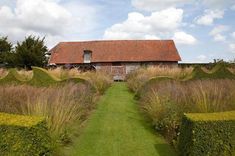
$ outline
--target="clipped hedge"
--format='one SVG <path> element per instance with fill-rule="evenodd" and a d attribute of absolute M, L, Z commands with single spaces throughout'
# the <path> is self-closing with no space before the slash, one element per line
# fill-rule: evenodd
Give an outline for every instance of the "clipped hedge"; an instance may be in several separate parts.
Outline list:
<path fill-rule="evenodd" d="M 227 67 L 222 64 L 220 66 L 220 64 L 216 66 L 212 69 L 212 71 L 211 78 L 218 79 L 226 79 L 224 78 L 229 79 L 235 79 L 235 75 L 230 71 L 229 71 Z"/>
<path fill-rule="evenodd" d="M 207 72 L 203 71 L 200 66 L 196 66 L 190 75 L 185 79 L 183 81 L 189 80 L 202 79 L 235 79 L 235 75 L 230 71 L 227 68 L 227 67 L 222 64 L 219 64 L 215 66 L 211 71 Z"/>
<path fill-rule="evenodd" d="M 1 78 L 0 77 L 0 82 L 1 86 L 3 84 L 21 84 L 22 83 L 20 79 L 17 78 L 18 74 L 17 76 L 17 72 L 16 69 L 12 68 L 13 69 L 9 69 L 8 73 L 5 77 Z"/>
<path fill-rule="evenodd" d="M 205 72 L 205 71 L 202 70 L 200 66 L 196 66 L 193 70 L 191 74 L 190 74 L 188 78 L 184 79 L 186 80 L 199 79 L 206 79 L 210 77 L 210 74 Z"/>
<path fill-rule="evenodd" d="M 59 79 L 48 73 L 48 71 L 42 68 L 36 67 L 32 67 L 33 71 L 33 76 L 30 80 L 26 81 L 19 75 L 16 69 L 10 69 L 7 75 L 4 77 L 0 79 L 0 85 L 11 84 L 28 84 L 33 86 L 44 87 L 50 86 L 52 85 L 63 84 L 68 82 L 81 83 L 85 83 L 91 85 L 87 80 L 80 78 L 70 78 L 62 80 Z"/>
<path fill-rule="evenodd" d="M 36 86 L 47 86 L 57 84 L 61 81 L 60 80 L 54 77 L 47 72 L 48 71 L 42 68 L 36 67 L 32 67 L 33 71 L 33 76 L 31 80 L 30 79 L 28 83 L 27 81 L 28 84 Z"/>
<path fill-rule="evenodd" d="M 174 81 L 185 82 L 195 80 L 213 79 L 235 79 L 235 74 L 228 70 L 227 67 L 222 64 L 217 64 L 212 70 L 208 72 L 205 72 L 200 66 L 196 66 L 193 70 L 191 74 L 186 77 L 182 79 L 178 79 L 166 76 L 158 76 L 151 78 L 140 87 L 136 93 L 136 98 L 139 98 L 140 94 L 146 92 L 147 89 L 148 91 L 149 86 L 151 86 L 157 83 L 164 81 Z"/>
<path fill-rule="evenodd" d="M 41 117 L 37 117 L 18 115 L 8 114 L 4 113 L 0 113 L 0 155 L 3 156 L 17 155 L 21 156 L 34 156 L 47 155 L 51 155 L 51 140 L 48 133 L 46 124 L 45 119 Z"/>
<path fill-rule="evenodd" d="M 230 156 L 235 155 L 235 110 L 230 112 L 212 113 L 193 113 L 185 114 L 182 120 L 182 123 L 180 131 L 179 143 L 178 147 L 180 155 L 185 156 Z"/>

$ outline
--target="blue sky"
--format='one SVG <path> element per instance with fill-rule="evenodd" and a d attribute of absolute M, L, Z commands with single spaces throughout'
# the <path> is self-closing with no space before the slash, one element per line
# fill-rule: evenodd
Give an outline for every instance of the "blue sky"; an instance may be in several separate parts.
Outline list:
<path fill-rule="evenodd" d="M 18 41 L 22 41 L 26 36 L 31 35 L 46 36 L 46 43 L 49 49 L 61 41 L 72 41 L 110 39 L 174 39 L 178 50 L 182 58 L 183 62 L 210 62 L 216 59 L 235 60 L 235 0 L 0 0 L 0 36 L 8 36 L 10 40 L 14 43 Z"/>

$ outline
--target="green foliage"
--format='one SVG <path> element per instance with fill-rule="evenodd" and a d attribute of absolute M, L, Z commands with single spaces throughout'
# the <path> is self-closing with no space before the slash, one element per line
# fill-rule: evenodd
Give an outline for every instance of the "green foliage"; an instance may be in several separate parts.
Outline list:
<path fill-rule="evenodd" d="M 132 92 L 137 93 L 140 88 L 145 85 L 146 81 L 148 84 L 148 81 L 155 77 L 164 77 L 173 78 L 179 80 L 177 79 L 182 79 L 186 77 L 190 74 L 191 74 L 193 68 L 192 67 L 184 68 L 173 68 L 157 66 L 156 67 L 140 68 L 129 73 L 126 78 L 128 87 Z M 162 78 L 158 78 L 160 79 Z"/>
<path fill-rule="evenodd" d="M 42 116 L 46 118 L 49 133 L 52 139 L 53 145 L 53 151 L 57 152 L 57 151 L 61 146 L 69 143 L 75 134 L 77 134 L 82 122 L 87 119 L 87 117 L 90 113 L 95 107 L 95 102 L 97 98 L 91 86 L 83 83 L 78 83 L 76 84 L 71 82 L 62 85 L 58 85 L 47 87 L 38 87 L 27 85 L 8 85 L 0 86 L 0 112 L 37 116 Z M 22 122 L 26 123 L 25 121 Z"/>
<path fill-rule="evenodd" d="M 17 73 L 16 69 L 9 69 L 9 70 L 8 74 L 4 77 L 0 79 L 0 85 L 11 84 L 22 84 L 22 81 L 20 81 L 20 78 Z"/>
<path fill-rule="evenodd" d="M 211 71 L 207 72 L 204 71 L 200 66 L 196 66 L 193 70 L 192 73 L 187 76 L 180 79 L 175 78 L 166 76 L 159 76 L 151 78 L 148 81 L 141 85 L 136 93 L 136 97 L 139 97 L 140 94 L 145 93 L 148 89 L 150 87 L 154 84 L 164 81 L 175 81 L 184 82 L 192 80 L 196 80 L 213 79 L 235 79 L 235 75 L 230 71 L 227 68 L 225 64 L 219 63 L 221 64 L 217 64 Z"/>
<path fill-rule="evenodd" d="M 182 124 L 181 129 L 178 150 L 179 148 L 180 155 L 191 156 L 213 156 L 217 155 L 222 156 L 226 156 L 230 155 L 231 156 L 235 154 L 235 110 L 230 112 L 214 113 L 205 113 L 201 114 L 199 113 L 189 114 L 185 114 L 182 120 Z"/>
<path fill-rule="evenodd" d="M 41 117 L 37 117 L 27 116 L 8 114 L 4 113 L 0 113 L 0 152 L 2 156 L 15 155 L 29 155 L 33 156 L 44 155 L 51 155 L 51 140 L 48 133 L 46 125 L 45 119 Z"/>
<path fill-rule="evenodd" d="M 15 62 L 17 67 L 28 68 L 26 69 L 31 69 L 31 66 L 37 66 L 42 67 L 46 65 L 47 61 L 47 59 L 45 55 L 48 50 L 44 43 L 44 39 L 45 38 L 41 39 L 38 37 L 29 36 L 21 43 L 17 43 L 17 45 L 15 48 Z"/>
<path fill-rule="evenodd" d="M 186 79 L 184 80 L 200 79 L 235 79 L 235 75 L 228 70 L 226 66 L 227 65 L 221 64 L 217 64 L 210 72 L 206 72 L 202 70 L 200 66 L 195 67 L 191 75 Z"/>
<path fill-rule="evenodd" d="M 235 106 L 234 89 L 235 87 L 234 82 L 235 77 L 234 73 L 229 70 L 227 64 L 222 63 L 218 63 L 214 68 L 209 71 L 198 66 L 193 69 L 182 76 L 171 76 L 171 73 L 169 77 L 163 76 L 157 76 L 156 72 L 154 72 L 155 76 L 154 78 L 147 76 L 146 81 L 142 81 L 142 79 L 138 79 L 137 84 L 141 84 L 135 96 L 139 100 L 144 112 L 145 112 L 150 119 L 153 125 L 157 131 L 164 135 L 165 138 L 176 147 L 178 143 L 179 127 L 180 129 L 181 118 L 185 112 L 188 113 L 201 113 L 218 112 L 234 110 Z M 135 73 L 133 77 L 137 77 L 142 73 Z M 145 73 L 152 72 L 145 69 Z M 143 74 L 141 75 L 146 76 L 147 74 Z M 152 76 L 154 74 L 148 74 Z M 135 80 L 137 80 L 136 78 L 132 78 Z M 181 74 L 175 72 L 179 75 Z"/>
<path fill-rule="evenodd" d="M 33 78 L 31 80 L 30 79 L 28 83 L 31 85 L 38 86 L 47 86 L 56 84 L 61 81 L 58 79 L 57 79 L 48 73 L 45 69 L 37 67 L 32 67 L 33 71 Z"/>
<path fill-rule="evenodd" d="M 7 37 L 4 37 L 0 38 L 0 64 L 2 63 L 9 67 L 19 67 L 24 68 L 31 69 L 31 66 L 37 66 L 42 67 L 46 65 L 47 63 L 47 59 L 45 55 L 48 50 L 46 46 L 45 47 L 44 39 L 45 38 L 41 39 L 39 37 L 31 36 L 27 36 L 24 41 L 21 43 L 18 42 L 14 50 L 13 49 L 13 45 L 7 39 Z"/>
<path fill-rule="evenodd" d="M 8 41 L 7 37 L 1 37 L 0 40 L 0 63 L 5 63 L 3 64 L 7 63 L 7 59 L 9 54 L 12 50 L 12 46 L 13 47 L 11 43 Z"/>
<path fill-rule="evenodd" d="M 12 44 L 8 41 L 7 37 L 1 37 L 0 40 L 0 53 L 9 52 L 12 50 Z"/>
<path fill-rule="evenodd" d="M 230 71 L 228 69 L 225 64 L 219 64 L 213 68 L 212 71 L 211 78 L 218 79 L 235 79 L 235 75 Z"/>
<path fill-rule="evenodd" d="M 84 79 L 80 78 L 70 78 L 62 80 L 59 79 L 48 73 L 45 69 L 37 67 L 32 67 L 33 71 L 33 77 L 29 80 L 28 81 L 24 80 L 21 75 L 19 75 L 15 68 L 9 69 L 9 70 L 8 74 L 4 77 L 0 79 L 0 85 L 11 84 L 27 84 L 40 87 L 44 87 L 58 84 L 63 84 L 68 82 L 81 83 L 85 83 L 90 84 L 89 82 Z"/>
<path fill-rule="evenodd" d="M 190 74 L 188 78 L 186 78 L 186 80 L 199 79 L 204 79 L 209 77 L 209 74 L 203 71 L 200 66 L 196 66 L 193 70 L 191 74 Z"/>
<path fill-rule="evenodd" d="M 136 98 L 140 98 L 140 95 L 145 94 L 151 86 L 157 83 L 165 81 L 174 81 L 185 82 L 195 80 L 217 79 L 235 79 L 235 74 L 230 71 L 227 67 L 227 65 L 222 63 L 218 63 L 212 70 L 205 72 L 200 66 L 196 66 L 192 71 L 188 71 L 190 70 L 190 68 L 186 70 L 178 69 L 171 70 L 169 69 L 165 69 L 166 73 L 160 69 L 156 68 L 156 72 L 153 67 L 150 71 L 150 69 L 142 69 L 138 72 L 139 71 L 136 71 L 127 76 L 127 83 L 130 90 L 136 93 Z M 160 76 L 158 75 L 161 71 L 163 75 L 170 75 L 168 76 Z"/>
<path fill-rule="evenodd" d="M 178 144 L 177 143 L 180 124 L 183 113 L 204 113 L 215 112 L 230 111 L 235 109 L 235 80 L 222 79 L 218 80 L 207 80 L 181 81 L 157 81 L 150 86 L 144 90 L 139 94 L 139 99 L 141 107 L 150 119 L 153 125 L 157 131 L 162 133 L 167 140 L 174 145 Z"/>

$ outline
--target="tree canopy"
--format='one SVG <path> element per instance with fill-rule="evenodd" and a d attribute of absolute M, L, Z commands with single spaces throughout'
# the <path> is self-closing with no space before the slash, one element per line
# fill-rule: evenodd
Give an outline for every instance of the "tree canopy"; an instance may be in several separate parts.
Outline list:
<path fill-rule="evenodd" d="M 46 46 L 45 45 L 44 40 L 45 38 L 40 39 L 39 37 L 31 36 L 27 36 L 24 41 L 20 43 L 18 42 L 15 48 L 15 64 L 17 67 L 21 67 L 29 69 L 33 66 L 43 67 L 44 66 L 47 64 L 47 59 L 45 55 L 48 50 Z"/>
<path fill-rule="evenodd" d="M 1 64 L 5 64 L 7 63 L 7 59 L 9 58 L 7 58 L 9 53 L 11 53 L 13 49 L 13 47 L 12 43 L 9 42 L 7 37 L 0 37 L 0 62 Z"/>

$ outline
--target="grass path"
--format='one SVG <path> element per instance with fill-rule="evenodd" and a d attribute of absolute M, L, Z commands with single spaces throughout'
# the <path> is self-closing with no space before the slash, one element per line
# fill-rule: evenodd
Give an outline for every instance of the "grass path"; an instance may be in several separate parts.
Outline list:
<path fill-rule="evenodd" d="M 99 101 L 97 110 L 93 114 L 88 121 L 86 126 L 80 137 L 75 141 L 74 145 L 70 150 L 69 155 L 76 156 L 170 156 L 175 155 L 171 148 L 164 140 L 161 136 L 157 136 L 155 132 L 153 132 L 151 127 L 147 125 L 145 120 L 138 110 L 138 107 L 135 102 L 133 98 L 134 95 L 128 91 L 128 89 L 125 84 L 120 82 L 112 84 L 112 86 Z"/>

